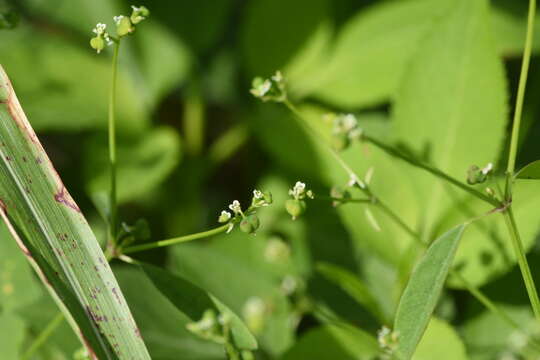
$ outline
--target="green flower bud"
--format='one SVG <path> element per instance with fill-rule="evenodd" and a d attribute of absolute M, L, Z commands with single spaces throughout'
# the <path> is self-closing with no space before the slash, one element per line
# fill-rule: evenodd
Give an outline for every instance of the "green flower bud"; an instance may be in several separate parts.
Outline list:
<path fill-rule="evenodd" d="M 97 36 L 93 38 L 91 38 L 90 43 L 91 47 L 97 51 L 97 53 L 100 53 L 105 47 L 105 41 L 101 36 Z"/>
<path fill-rule="evenodd" d="M 267 204 L 272 204 L 273 202 L 273 198 L 271 192 L 268 191 L 263 193 L 263 198 Z"/>
<path fill-rule="evenodd" d="M 135 25 L 146 19 L 150 14 L 149 10 L 146 7 L 142 6 L 138 7 L 132 6 L 133 11 L 130 17 L 131 22 Z"/>
<path fill-rule="evenodd" d="M 350 140 L 347 134 L 341 133 L 337 134 L 332 135 L 332 146 L 335 150 L 340 151 L 342 151 L 346 149 L 350 144 Z"/>
<path fill-rule="evenodd" d="M 240 222 L 240 227 L 241 231 L 242 231 L 249 234 L 253 233 L 259 228 L 260 224 L 259 218 L 255 215 L 250 215 L 246 217 Z"/>
<path fill-rule="evenodd" d="M 468 169 L 467 174 L 467 182 L 469 185 L 473 185 L 484 182 L 486 177 L 484 175 L 479 167 L 475 165 L 473 165 Z"/>
<path fill-rule="evenodd" d="M 117 26 L 117 35 L 120 37 L 127 35 L 133 32 L 134 32 L 135 29 L 132 24 L 130 19 L 127 17 L 121 15 L 119 16 L 114 17 L 115 22 Z"/>
<path fill-rule="evenodd" d="M 285 202 L 285 207 L 288 213 L 292 216 L 293 220 L 305 212 L 306 206 L 306 205 L 305 201 L 301 200 L 294 199 L 290 199 Z"/>
<path fill-rule="evenodd" d="M 341 187 L 331 187 L 330 196 L 335 199 L 337 199 L 333 202 L 333 206 L 337 206 L 341 204 L 343 202 L 338 200 L 347 200 L 351 198 L 351 195 L 349 191 Z"/>
<path fill-rule="evenodd" d="M 223 210 L 218 218 L 218 222 L 220 223 L 224 223 L 228 222 L 231 218 L 232 217 L 230 212 Z"/>

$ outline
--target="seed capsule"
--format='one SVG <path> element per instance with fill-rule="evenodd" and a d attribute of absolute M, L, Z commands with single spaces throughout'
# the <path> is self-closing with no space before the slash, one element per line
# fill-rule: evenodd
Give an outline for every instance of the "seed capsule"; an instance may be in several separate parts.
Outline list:
<path fill-rule="evenodd" d="M 290 199 L 286 201 L 285 206 L 288 213 L 292 216 L 293 220 L 305 212 L 306 207 L 306 203 L 302 200 Z"/>
<path fill-rule="evenodd" d="M 253 233 L 259 228 L 260 224 L 259 218 L 255 215 L 250 215 L 246 217 L 240 222 L 240 230 L 246 233 L 251 234 Z"/>

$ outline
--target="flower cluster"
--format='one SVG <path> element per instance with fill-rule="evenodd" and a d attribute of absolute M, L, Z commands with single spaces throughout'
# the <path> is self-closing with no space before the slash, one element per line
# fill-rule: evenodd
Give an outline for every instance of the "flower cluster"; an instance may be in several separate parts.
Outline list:
<path fill-rule="evenodd" d="M 227 233 L 233 230 L 235 224 L 239 222 L 240 230 L 246 233 L 254 233 L 259 228 L 260 224 L 259 218 L 254 213 L 257 208 L 269 206 L 273 202 L 271 192 L 263 192 L 259 190 L 254 190 L 251 205 L 246 211 L 243 211 L 240 203 L 238 200 L 234 200 L 228 207 L 232 212 L 232 213 L 224 209 L 218 217 L 218 222 L 224 224 L 228 222 L 229 226 Z"/>
<path fill-rule="evenodd" d="M 278 71 L 268 79 L 264 79 L 260 77 L 255 78 L 252 83 L 252 89 L 250 90 L 251 94 L 265 102 L 268 101 L 280 102 L 284 102 L 287 98 L 286 88 L 285 81 L 280 71 Z"/>
<path fill-rule="evenodd" d="M 102 23 L 98 23 L 92 31 L 96 35 L 90 41 L 91 47 L 95 49 L 98 54 L 104 49 L 106 45 L 108 46 L 112 44 L 113 42 L 107 31 L 106 32 L 107 25 Z"/>
<path fill-rule="evenodd" d="M 491 173 L 493 169 L 493 165 L 492 163 L 488 163 L 484 168 L 479 168 L 478 166 L 474 165 L 473 165 L 468 169 L 467 174 L 467 182 L 469 185 L 473 185 L 485 182 Z"/>
<path fill-rule="evenodd" d="M 399 335 L 396 331 L 391 331 L 388 327 L 384 326 L 378 331 L 377 336 L 378 342 L 380 347 L 383 351 L 387 358 L 390 358 L 397 348 L 398 344 L 398 339 Z"/>
<path fill-rule="evenodd" d="M 107 46 L 111 45 L 122 37 L 132 33 L 135 31 L 135 26 L 148 17 L 150 13 L 146 7 L 142 6 L 138 7 L 132 5 L 132 13 L 129 17 L 122 15 L 114 16 L 113 18 L 116 28 L 117 38 L 111 36 L 106 30 L 107 25 L 99 22 L 93 30 L 94 36 L 90 41 L 90 46 L 97 51 L 98 54 Z"/>
<path fill-rule="evenodd" d="M 332 122 L 333 127 L 332 130 L 332 145 L 336 150 L 341 151 L 346 149 L 350 145 L 351 141 L 357 140 L 361 138 L 362 134 L 362 129 L 358 127 L 358 122 L 356 118 L 353 114 L 328 114 L 324 116 Z"/>
<path fill-rule="evenodd" d="M 289 195 L 292 196 L 292 199 L 288 199 L 285 204 L 285 207 L 288 213 L 292 216 L 293 220 L 305 212 L 306 206 L 305 198 L 313 199 L 315 194 L 310 190 L 306 190 L 306 184 L 302 182 L 297 181 L 292 189 L 289 190 Z"/>

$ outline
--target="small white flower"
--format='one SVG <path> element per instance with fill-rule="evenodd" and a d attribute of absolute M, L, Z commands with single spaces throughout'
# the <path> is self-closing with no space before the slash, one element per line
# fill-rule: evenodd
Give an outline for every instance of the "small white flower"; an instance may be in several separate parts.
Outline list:
<path fill-rule="evenodd" d="M 348 132 L 356 128 L 358 124 L 358 122 L 356 118 L 353 114 L 348 114 L 343 116 L 342 124 L 343 126 L 343 130 L 346 132 Z"/>
<path fill-rule="evenodd" d="M 113 19 L 116 24 L 119 25 L 121 21 L 124 17 L 123 15 L 118 15 L 120 16 L 114 16 Z"/>
<path fill-rule="evenodd" d="M 288 275 L 283 278 L 283 279 L 280 286 L 282 291 L 287 295 L 289 295 L 295 292 L 298 287 L 298 283 L 294 276 Z"/>
<path fill-rule="evenodd" d="M 388 337 L 391 333 L 391 331 L 387 326 L 383 326 L 377 333 L 377 338 L 379 345 L 383 348 L 387 346 L 388 345 L 387 340 L 388 342 Z"/>
<path fill-rule="evenodd" d="M 253 195 L 255 199 L 262 199 L 263 197 L 263 193 L 260 191 L 255 189 L 254 191 L 253 189 Z"/>
<path fill-rule="evenodd" d="M 110 38 L 109 34 L 105 32 L 103 36 L 105 41 L 106 41 L 107 45 L 110 46 L 114 43 L 113 42 Z"/>
<path fill-rule="evenodd" d="M 256 88 L 257 96 L 262 97 L 266 95 L 270 90 L 272 86 L 271 81 L 270 81 L 267 79 Z"/>
<path fill-rule="evenodd" d="M 231 218 L 231 213 L 227 211 L 223 210 L 218 218 L 218 222 L 223 223 L 228 222 Z"/>
<path fill-rule="evenodd" d="M 491 162 L 487 164 L 481 171 L 483 175 L 486 175 L 491 172 L 493 168 L 493 164 Z"/>
<path fill-rule="evenodd" d="M 304 192 L 306 187 L 305 183 L 298 181 L 297 181 L 294 186 L 289 192 L 289 194 L 296 198 L 298 198 L 303 195 Z"/>
<path fill-rule="evenodd" d="M 234 223 L 232 222 L 228 224 L 230 225 L 229 226 L 226 232 L 228 234 L 232 231 L 234 227 Z"/>
<path fill-rule="evenodd" d="M 229 206 L 229 209 L 233 211 L 235 214 L 240 213 L 241 213 L 241 206 L 238 200 L 234 200 Z"/>
<path fill-rule="evenodd" d="M 141 7 L 137 7 L 133 5 L 131 7 L 134 12 L 136 12 L 141 11 Z"/>
<path fill-rule="evenodd" d="M 105 33 L 105 32 L 107 25 L 102 23 L 98 23 L 94 29 L 93 30 L 94 33 L 98 36 L 100 36 Z"/>
<path fill-rule="evenodd" d="M 272 76 L 271 79 L 276 82 L 278 83 L 282 81 L 283 81 L 283 77 L 281 71 L 277 70 L 279 71 L 276 71 L 275 75 Z"/>

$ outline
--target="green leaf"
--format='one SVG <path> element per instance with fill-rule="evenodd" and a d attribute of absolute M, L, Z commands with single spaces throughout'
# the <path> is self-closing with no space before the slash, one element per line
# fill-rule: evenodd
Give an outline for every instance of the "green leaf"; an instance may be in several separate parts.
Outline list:
<path fill-rule="evenodd" d="M 146 194 L 164 181 L 177 165 L 180 159 L 180 140 L 176 131 L 168 127 L 160 127 L 148 133 L 139 141 L 132 143 L 119 143 L 117 149 L 117 157 L 118 161 L 117 172 L 118 202 L 133 200 Z M 86 170 L 89 193 L 94 194 L 106 191 L 109 187 L 109 171 L 107 147 L 103 142 L 96 141 L 89 144 L 86 156 L 87 161 Z"/>
<path fill-rule="evenodd" d="M 223 360 L 223 346 L 198 337 L 186 328 L 191 321 L 188 317 L 170 302 L 155 286 L 143 270 L 137 266 L 127 266 L 118 263 L 112 267 L 117 277 L 147 345 L 152 358 L 158 360 L 178 360 L 180 356 L 182 360 Z"/>
<path fill-rule="evenodd" d="M 450 230 L 434 241 L 418 264 L 417 264 L 403 293 L 397 310 L 393 329 L 399 333 L 399 341 L 398 354 L 402 360 L 410 360 L 429 322 L 441 293 L 461 238 L 466 225 L 460 225 Z"/>
<path fill-rule="evenodd" d="M 242 49 L 248 73 L 252 76 L 264 76 L 272 74 L 286 65 L 300 50 L 306 41 L 314 34 L 318 27 L 327 17 L 329 4 L 328 0 L 297 0 L 292 2 L 285 0 L 262 0 L 249 3 L 243 26 Z"/>
<path fill-rule="evenodd" d="M 47 36 L 42 32 L 31 31 L 26 27 L 20 27 L 4 39 L 0 44 L 0 62 L 17 82 L 16 86 L 20 97 L 24 101 L 26 110 L 37 131 L 50 130 L 77 131 L 92 129 L 106 129 L 108 94 L 111 72 L 109 59 L 98 56 L 89 49 L 81 49 L 79 45 L 70 43 L 63 39 Z M 119 132 L 126 134 L 139 134 L 148 126 L 147 109 L 139 99 L 140 95 L 135 89 L 134 82 L 126 71 L 120 71 L 118 79 L 118 93 L 123 95 L 118 97 L 117 110 L 117 124 Z M 32 69 L 32 76 L 28 76 L 28 69 Z M 81 72 L 92 75 L 81 77 Z"/>
<path fill-rule="evenodd" d="M 344 323 L 332 325 L 327 325 L 312 329 L 305 333 L 291 349 L 284 355 L 283 360 L 302 360 L 306 359 L 329 360 L 339 359 L 342 360 L 371 360 L 380 353 L 380 350 L 376 338 L 360 329 Z"/>
<path fill-rule="evenodd" d="M 424 336 L 418 345 L 417 349 L 412 359 L 415 360 L 431 360 L 435 359 L 440 360 L 466 360 L 468 359 L 464 345 L 457 333 L 449 324 L 442 320 L 436 318 L 432 318 L 429 323 Z"/>
<path fill-rule="evenodd" d="M 421 44 L 404 75 L 402 83 L 396 97 L 393 111 L 395 139 L 407 145 L 414 153 L 424 154 L 428 162 L 458 179 L 465 179 L 467 169 L 472 165 L 484 166 L 489 162 L 496 162 L 505 132 L 507 109 L 507 97 L 503 65 L 495 50 L 489 22 L 487 1 L 456 0 L 452 9 L 437 24 Z M 444 209 L 454 202 L 452 195 L 455 189 L 447 190 L 447 184 L 425 172 L 408 169 L 407 175 L 414 173 L 414 183 L 420 198 L 423 217 L 416 220 L 424 225 L 424 238 L 433 239 L 436 235 L 434 227 Z"/>
<path fill-rule="evenodd" d="M 510 270 L 516 264 L 516 260 L 506 225 L 499 214 L 493 214 L 473 222 L 464 236 L 462 243 L 457 252 L 455 262 L 462 276 L 466 278 L 468 282 L 477 286 L 481 286 Z M 534 245 L 540 226 L 540 220 L 537 215 L 538 203 L 537 195 L 540 191 L 540 181 L 518 180 L 513 185 L 513 203 L 512 207 L 524 247 L 528 251 Z M 452 207 L 445 213 L 437 227 L 443 229 L 457 223 L 465 221 L 485 211 L 485 204 L 480 200 L 468 196 L 459 202 L 459 206 Z M 450 278 L 449 285 L 456 288 L 463 288 L 463 284 Z M 501 179 L 500 184 L 505 180 Z"/>
<path fill-rule="evenodd" d="M 174 273 L 179 275 L 211 293 L 225 303 L 237 314 L 242 314 L 244 320 L 259 341 L 259 347 L 277 356 L 287 349 L 292 344 L 294 328 L 290 321 L 291 311 L 289 303 L 285 295 L 280 291 L 278 282 L 273 280 L 273 276 L 251 263 L 257 247 L 251 243 L 253 235 L 248 235 L 236 230 L 231 233 L 215 237 L 212 242 L 204 245 L 192 244 L 187 243 L 180 247 L 173 248 L 172 257 L 173 261 L 172 268 Z M 265 309 L 261 326 L 251 326 L 244 313 L 249 302 L 254 299 L 263 300 Z"/>
<path fill-rule="evenodd" d="M 14 241 L 12 241 L 11 236 L 5 224 L 0 222 L 0 307 L 5 311 L 9 311 L 26 306 L 39 298 L 42 293 L 38 283 L 33 275 L 27 262 Z"/>
<path fill-rule="evenodd" d="M 540 160 L 536 160 L 528 164 L 519 170 L 514 176 L 514 178 L 519 179 L 540 179 Z"/>
<path fill-rule="evenodd" d="M 449 1 L 415 0 L 384 2 L 373 6 L 366 11 L 361 11 L 346 23 L 335 41 L 335 48 L 331 50 L 331 55 L 321 60 L 319 65 L 312 74 L 291 85 L 294 92 L 300 95 L 311 94 L 335 106 L 346 108 L 355 108 L 380 103 L 390 98 L 396 91 L 410 58 L 416 52 L 419 43 L 430 29 L 438 22 L 440 17 L 447 13 Z"/>
<path fill-rule="evenodd" d="M 19 317 L 14 314 L 5 312 L 0 315 L 0 348 L 2 352 L 2 358 L 8 360 L 20 359 L 20 350 L 25 334 L 25 324 Z"/>
<path fill-rule="evenodd" d="M 319 272 L 326 278 L 342 288 L 347 293 L 360 304 L 364 306 L 383 323 L 385 322 L 385 317 L 374 297 L 372 295 L 369 289 L 362 281 L 359 276 L 339 266 L 328 263 L 318 263 L 316 266 L 318 272 Z"/>
<path fill-rule="evenodd" d="M 175 307 L 195 322 L 200 320 L 203 316 L 205 310 L 212 309 L 216 310 L 216 312 L 229 315 L 231 323 L 230 323 L 233 340 L 238 349 L 253 350 L 257 349 L 257 341 L 248 329 L 236 314 L 225 305 L 210 294 L 180 276 L 168 272 L 151 265 L 143 263 L 139 265 L 148 276 L 159 291 L 168 298 Z"/>
<path fill-rule="evenodd" d="M 0 214 L 23 252 L 31 263 L 83 342 L 101 359 L 125 359 L 130 358 L 149 359 L 147 351 L 114 276 L 85 218 L 57 174 L 21 108 L 6 74 L 0 66 L 0 195 L 1 203 Z"/>

